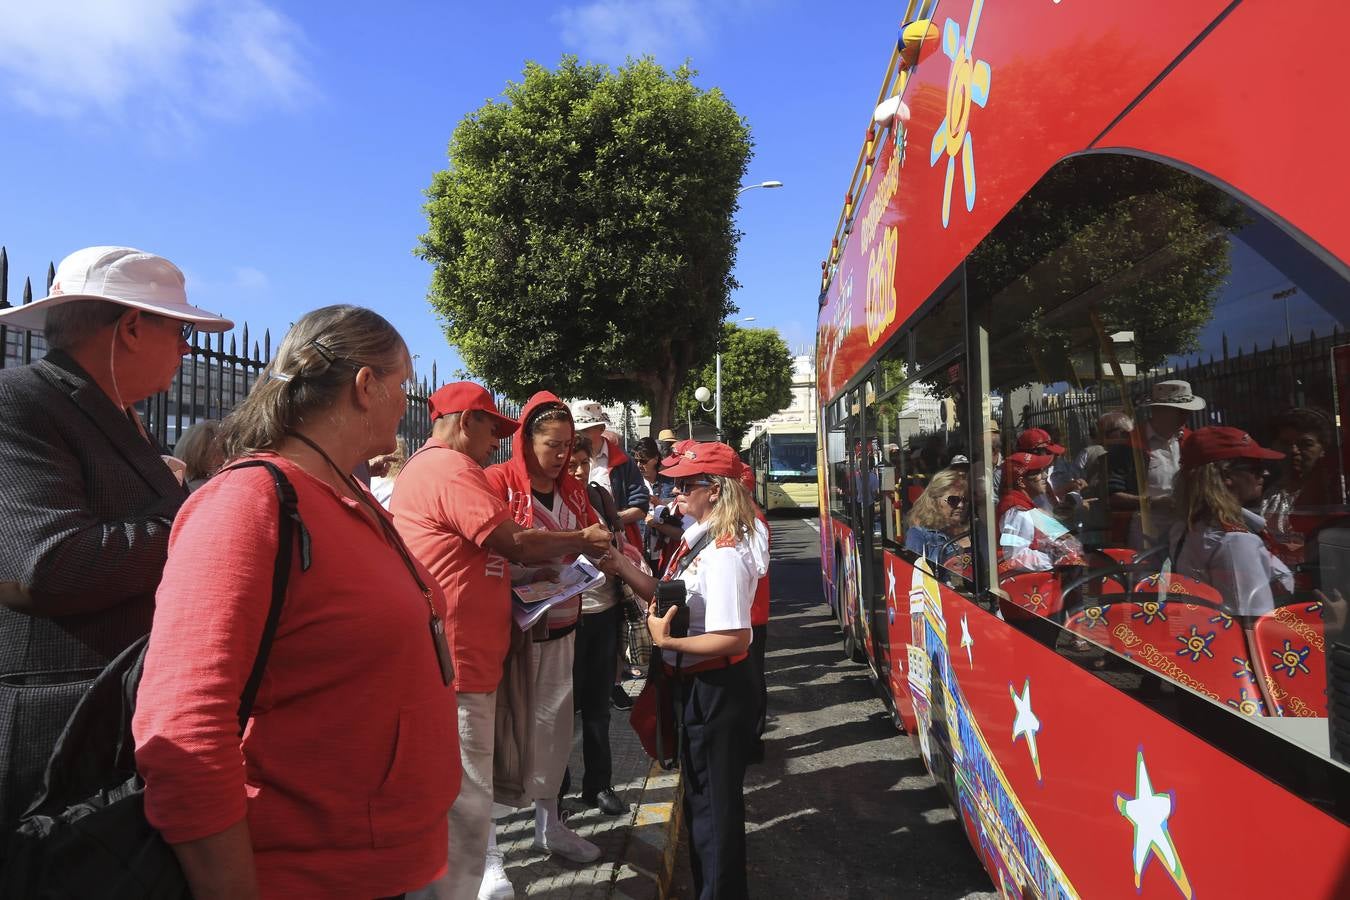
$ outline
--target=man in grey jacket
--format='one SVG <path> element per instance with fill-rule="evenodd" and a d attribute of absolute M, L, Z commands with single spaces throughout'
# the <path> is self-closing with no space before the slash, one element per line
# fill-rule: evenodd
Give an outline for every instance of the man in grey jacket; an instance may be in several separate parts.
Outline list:
<path fill-rule="evenodd" d="M 104 665 L 149 629 L 172 520 L 188 494 L 133 410 L 133 405 L 168 388 L 182 360 L 192 328 L 213 332 L 229 330 L 233 322 L 187 304 L 182 271 L 163 258 L 128 248 L 94 247 L 72 253 L 59 265 L 49 295 L 34 303 L 0 311 L 0 325 L 44 332 L 49 349 L 46 358 L 25 367 L 0 370 L 0 519 L 7 523 L 0 547 L 0 827 L 11 829 L 40 791 L 47 758 L 71 711 Z"/>

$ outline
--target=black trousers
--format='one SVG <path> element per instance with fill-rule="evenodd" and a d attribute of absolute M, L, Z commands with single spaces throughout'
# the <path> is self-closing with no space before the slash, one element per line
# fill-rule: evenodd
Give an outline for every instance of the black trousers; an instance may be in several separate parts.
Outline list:
<path fill-rule="evenodd" d="M 612 761 L 609 740 L 611 697 L 616 671 L 620 628 L 623 623 L 623 610 L 616 604 L 608 610 L 581 616 L 576 630 L 575 651 L 573 672 L 575 705 L 581 713 L 584 773 L 582 781 L 583 794 L 593 794 L 612 786 Z"/>
<path fill-rule="evenodd" d="M 765 663 L 767 632 L 767 624 L 752 626 L 752 642 L 749 652 L 749 660 L 752 664 L 757 691 L 758 710 L 752 744 L 757 745 L 761 742 L 767 723 L 767 685 L 765 673 Z"/>
<path fill-rule="evenodd" d="M 685 739 L 681 763 L 684 788 L 684 812 L 689 839 L 691 867 L 698 900 L 743 900 L 747 895 L 743 784 L 753 733 L 757 702 L 751 662 L 744 660 L 732 666 L 681 677 L 677 685 L 677 715 L 681 716 Z"/>

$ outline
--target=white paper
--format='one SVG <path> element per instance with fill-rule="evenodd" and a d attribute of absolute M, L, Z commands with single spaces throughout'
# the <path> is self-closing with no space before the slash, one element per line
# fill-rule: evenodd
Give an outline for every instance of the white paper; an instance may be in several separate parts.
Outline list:
<path fill-rule="evenodd" d="M 605 576 L 585 556 L 577 558 L 576 562 L 560 569 L 557 581 L 540 581 L 513 586 L 512 612 L 515 623 L 523 631 L 528 630 L 552 608 L 568 601 L 585 591 L 605 584 Z"/>

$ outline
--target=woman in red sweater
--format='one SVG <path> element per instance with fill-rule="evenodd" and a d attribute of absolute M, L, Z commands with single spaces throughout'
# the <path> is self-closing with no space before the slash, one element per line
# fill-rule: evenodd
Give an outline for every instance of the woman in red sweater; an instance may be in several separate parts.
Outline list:
<path fill-rule="evenodd" d="M 308 313 L 290 330 L 268 370 L 222 426 L 227 458 L 258 457 L 277 464 L 295 488 L 300 514 L 312 538 L 309 569 L 295 562 L 271 653 L 246 733 L 238 737 L 237 707 L 268 613 L 280 511 L 272 480 L 265 468 L 226 469 L 193 494 L 174 525 L 134 720 L 138 767 L 146 782 L 146 814 L 179 856 L 195 898 L 285 897 L 374 898 L 400 894 L 438 878 L 445 864 L 446 816 L 460 782 L 456 701 L 448 652 L 436 628 L 446 610 L 437 581 L 408 553 L 378 502 L 349 474 L 360 461 L 391 451 L 406 402 L 402 383 L 412 375 L 408 350 L 393 326 L 371 310 L 335 305 Z"/>

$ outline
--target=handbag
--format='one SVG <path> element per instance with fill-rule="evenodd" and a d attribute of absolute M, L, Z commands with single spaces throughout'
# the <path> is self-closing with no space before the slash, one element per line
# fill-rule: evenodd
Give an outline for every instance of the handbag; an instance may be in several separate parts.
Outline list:
<path fill-rule="evenodd" d="M 678 765 L 683 734 L 676 726 L 674 686 L 673 681 L 665 674 L 660 654 L 652 654 L 647 679 L 630 712 L 629 721 L 645 752 L 666 771 L 672 770 Z"/>
<path fill-rule="evenodd" d="M 18 829 L 10 835 L 0 878 L 0 897 L 39 897 L 52 900 L 96 897 L 114 900 L 178 900 L 190 897 L 186 879 L 171 847 L 145 817 L 143 781 L 135 768 L 132 720 L 149 637 L 137 639 L 105 667 L 72 712 L 48 762 L 42 793 L 22 817 Z M 294 488 L 277 466 L 264 460 L 248 460 L 228 468 L 265 466 L 272 476 L 282 511 L 269 610 L 257 654 L 237 710 L 241 739 L 250 716 L 278 625 L 290 573 L 294 538 L 298 532 L 302 572 L 310 566 L 310 537 L 300 517 Z"/>

